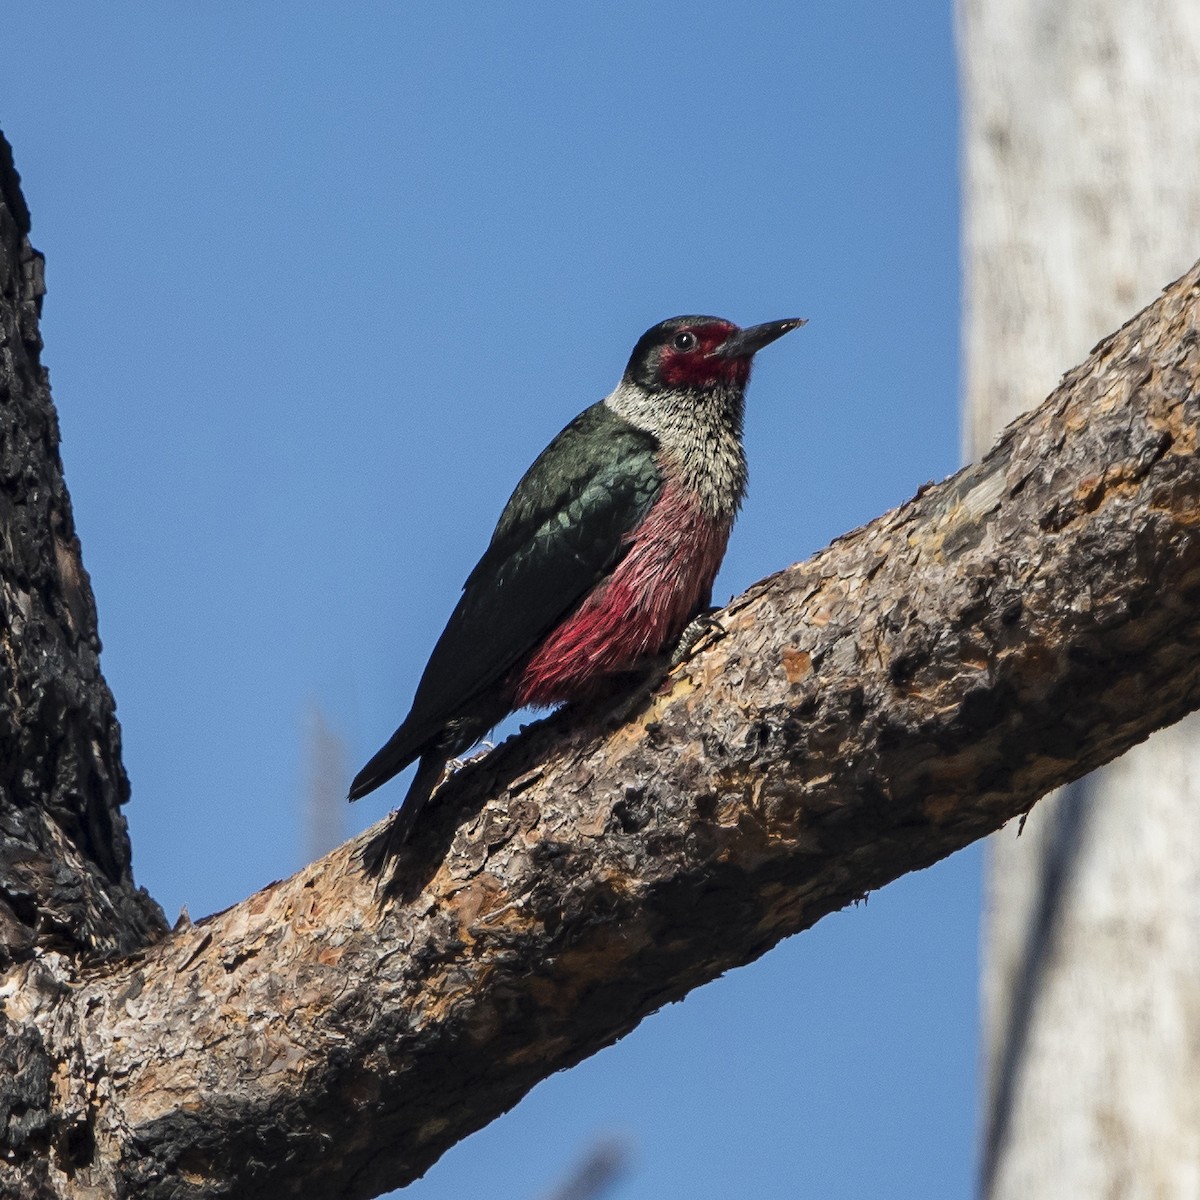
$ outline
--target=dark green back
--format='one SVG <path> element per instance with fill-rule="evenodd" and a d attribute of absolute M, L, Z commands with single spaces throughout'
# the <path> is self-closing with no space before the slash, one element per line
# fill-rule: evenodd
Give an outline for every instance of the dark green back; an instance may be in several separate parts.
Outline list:
<path fill-rule="evenodd" d="M 573 420 L 534 462 L 507 503 L 485 554 L 467 579 L 460 600 L 431 655 L 404 726 L 405 742 L 415 749 L 495 687 L 614 567 L 625 551 L 624 537 L 640 523 L 663 488 L 656 460 L 657 439 L 623 420 L 600 402 Z"/>

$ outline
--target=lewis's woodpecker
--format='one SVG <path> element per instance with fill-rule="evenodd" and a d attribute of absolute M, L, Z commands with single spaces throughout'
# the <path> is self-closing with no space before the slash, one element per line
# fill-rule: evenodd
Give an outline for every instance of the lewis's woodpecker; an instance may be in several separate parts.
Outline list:
<path fill-rule="evenodd" d="M 418 758 L 420 764 L 389 836 L 396 844 L 405 841 L 450 758 L 464 752 L 505 715 L 517 708 L 593 699 L 618 677 L 644 668 L 671 646 L 708 603 L 748 476 L 742 440 L 745 390 L 755 352 L 805 322 L 788 318 L 745 328 L 711 316 L 679 316 L 656 325 L 639 338 L 616 390 L 575 418 L 536 459 L 505 506 L 490 544 L 465 583 L 461 597 L 424 670 L 408 717 L 352 782 L 349 799 L 364 797 Z"/>

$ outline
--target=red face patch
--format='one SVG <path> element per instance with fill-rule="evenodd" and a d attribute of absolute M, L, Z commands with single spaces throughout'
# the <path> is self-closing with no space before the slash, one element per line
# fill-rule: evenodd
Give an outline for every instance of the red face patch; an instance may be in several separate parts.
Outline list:
<path fill-rule="evenodd" d="M 690 325 L 674 330 L 660 352 L 659 376 L 667 386 L 702 389 L 716 385 L 745 386 L 750 374 L 750 359 L 746 357 L 729 358 L 716 353 L 732 334 L 737 333 L 737 327 L 729 322 L 717 321 Z"/>

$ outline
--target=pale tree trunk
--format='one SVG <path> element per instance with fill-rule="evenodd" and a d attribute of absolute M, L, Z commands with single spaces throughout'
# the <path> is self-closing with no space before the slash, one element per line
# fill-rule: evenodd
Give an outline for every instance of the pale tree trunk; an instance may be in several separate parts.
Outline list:
<path fill-rule="evenodd" d="M 1010 828 L 992 840 L 987 889 L 983 990 L 986 1089 L 980 1191 L 991 1200 L 1084 1197 L 1192 1199 L 1200 1195 L 1200 724 L 1194 716 L 1037 807 L 1019 839 Z M 1188 0 L 961 0 L 959 29 L 964 103 L 966 451 L 975 457 L 1129 309 L 1151 301 L 1163 282 L 1184 270 L 1200 249 L 1200 4 Z"/>

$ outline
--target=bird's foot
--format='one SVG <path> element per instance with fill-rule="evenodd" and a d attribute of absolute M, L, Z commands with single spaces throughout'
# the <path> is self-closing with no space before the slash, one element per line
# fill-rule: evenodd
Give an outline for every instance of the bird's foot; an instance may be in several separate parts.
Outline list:
<path fill-rule="evenodd" d="M 438 785 L 440 787 L 453 775 L 465 767 L 486 757 L 496 747 L 493 742 L 485 740 L 478 743 L 478 747 L 472 753 L 447 760 L 443 773 Z"/>
<path fill-rule="evenodd" d="M 720 610 L 714 607 L 705 610 L 697 615 L 684 630 L 669 657 L 666 667 L 666 674 L 690 657 L 707 635 L 712 635 L 713 641 L 718 640 L 725 635 L 726 631 L 716 615 Z"/>

